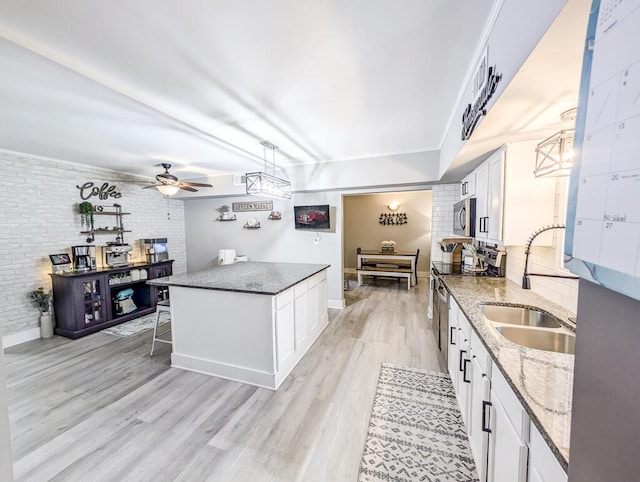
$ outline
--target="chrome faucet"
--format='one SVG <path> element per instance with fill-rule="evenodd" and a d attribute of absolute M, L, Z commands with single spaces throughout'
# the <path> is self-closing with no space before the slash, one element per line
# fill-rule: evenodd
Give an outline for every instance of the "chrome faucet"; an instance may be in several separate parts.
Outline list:
<path fill-rule="evenodd" d="M 561 224 L 555 224 L 557 225 L 552 225 L 541 228 L 536 231 L 528 238 L 525 253 L 525 265 L 522 282 L 522 289 L 531 289 L 530 282 L 530 276 L 537 276 L 570 279 L 579 279 L 578 277 L 574 276 L 554 274 L 530 273 L 528 271 L 528 262 L 531 251 L 531 246 L 534 239 L 541 233 L 554 229 L 565 229 L 565 225 Z"/>

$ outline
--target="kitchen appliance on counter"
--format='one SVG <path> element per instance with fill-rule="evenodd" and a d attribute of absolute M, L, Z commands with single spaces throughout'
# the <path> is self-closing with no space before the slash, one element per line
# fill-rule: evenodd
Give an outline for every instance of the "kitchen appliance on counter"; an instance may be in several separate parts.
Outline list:
<path fill-rule="evenodd" d="M 79 245 L 71 247 L 72 253 L 73 266 L 76 271 L 87 271 L 96 269 L 96 263 L 95 246 L 91 245 Z"/>
<path fill-rule="evenodd" d="M 168 248 L 168 242 L 167 238 L 148 238 L 139 240 L 140 245 L 139 250 L 140 250 L 140 254 L 145 256 L 148 263 L 154 263 L 167 260 L 169 259 Z"/>
<path fill-rule="evenodd" d="M 446 263 L 439 261 L 432 261 L 432 276 L 434 276 L 446 275 L 480 276 L 491 277 L 506 277 L 506 252 L 498 249 L 495 247 L 481 246 L 476 248 L 475 261 L 471 263 Z"/>
<path fill-rule="evenodd" d="M 236 249 L 220 249 L 218 255 L 218 265 L 223 265 L 232 264 L 236 262 Z"/>
<path fill-rule="evenodd" d="M 102 247 L 102 258 L 105 267 L 117 267 L 128 266 L 130 263 L 129 258 L 129 254 L 132 250 L 132 246 L 127 244 L 109 243 L 107 245 Z"/>
<path fill-rule="evenodd" d="M 455 204 L 453 211 L 453 233 L 459 236 L 474 237 L 475 235 L 476 213 L 476 198 L 467 198 Z"/>

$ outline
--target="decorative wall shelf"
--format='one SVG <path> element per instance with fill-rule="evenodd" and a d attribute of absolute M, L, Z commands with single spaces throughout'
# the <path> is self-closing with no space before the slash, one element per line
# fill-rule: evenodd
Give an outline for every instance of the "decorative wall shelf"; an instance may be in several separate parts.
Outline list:
<path fill-rule="evenodd" d="M 261 227 L 259 222 L 257 224 L 252 226 L 248 224 L 245 224 L 244 227 L 246 229 L 259 229 Z"/>
<path fill-rule="evenodd" d="M 227 218 L 225 219 L 221 216 L 217 218 L 217 221 L 236 221 L 237 219 L 235 214 L 233 217 Z"/>

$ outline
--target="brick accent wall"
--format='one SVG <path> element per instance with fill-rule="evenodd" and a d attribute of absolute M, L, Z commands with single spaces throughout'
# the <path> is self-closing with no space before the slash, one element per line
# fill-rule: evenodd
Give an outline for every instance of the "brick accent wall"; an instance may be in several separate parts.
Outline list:
<path fill-rule="evenodd" d="M 122 205 L 124 211 L 132 214 L 124 217 L 124 227 L 132 233 L 125 233 L 125 242 L 135 245 L 140 238 L 168 237 L 170 258 L 175 259 L 174 273 L 186 272 L 186 251 L 183 201 L 165 198 L 154 189 L 142 190 L 140 184 L 133 182 L 136 178 L 105 170 L 24 154 L 0 150 L 0 245 L 3 250 L 0 262 L 0 318 L 4 338 L 25 332 L 32 332 L 39 327 L 39 311 L 30 304 L 27 293 L 40 286 L 51 289 L 51 266 L 48 254 L 70 252 L 70 246 L 86 244 L 76 206 L 83 201 L 76 186 L 91 181 L 97 184 L 108 181 L 122 193 L 122 198 L 105 200 L 89 199 L 94 204 L 111 205 L 115 202 Z M 115 236 L 97 236 L 94 245 L 98 246 L 115 240 Z M 104 220 L 96 218 L 96 225 L 113 223 L 112 218 L 104 216 Z M 135 248 L 133 260 L 139 260 L 139 254 Z"/>

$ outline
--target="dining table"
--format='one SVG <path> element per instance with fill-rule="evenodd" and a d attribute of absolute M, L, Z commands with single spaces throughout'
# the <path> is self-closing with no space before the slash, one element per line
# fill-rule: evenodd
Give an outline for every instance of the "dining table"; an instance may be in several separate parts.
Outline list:
<path fill-rule="evenodd" d="M 409 261 L 414 275 L 412 285 L 418 284 L 417 269 L 418 250 L 387 251 L 371 250 L 358 250 L 357 255 L 357 267 L 362 268 L 363 264 L 370 260 L 378 262 L 381 264 L 397 264 L 397 261 Z"/>

